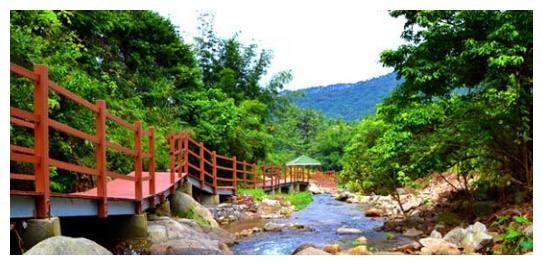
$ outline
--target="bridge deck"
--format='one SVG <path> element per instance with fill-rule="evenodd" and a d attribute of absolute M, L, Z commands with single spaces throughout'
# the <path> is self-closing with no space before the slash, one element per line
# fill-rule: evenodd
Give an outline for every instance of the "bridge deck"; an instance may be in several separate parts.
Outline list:
<path fill-rule="evenodd" d="M 134 182 L 130 180 L 120 179 L 115 179 L 106 183 L 108 192 L 107 191 L 108 198 L 129 199 L 135 199 L 135 186 Z M 171 186 L 170 179 L 170 172 L 155 172 L 155 188 L 156 192 L 162 192 L 166 190 Z M 81 192 L 71 193 L 72 195 L 91 196 L 97 196 L 97 188 L 93 188 L 86 191 Z M 143 198 L 147 197 L 151 195 L 149 191 L 149 180 L 144 180 L 142 184 Z M 149 173 L 147 172 L 142 172 L 143 178 L 148 177 Z M 178 182 L 180 179 L 178 175 L 179 174 L 175 174 L 175 182 Z M 134 177 L 134 172 L 133 172 L 127 175 Z"/>

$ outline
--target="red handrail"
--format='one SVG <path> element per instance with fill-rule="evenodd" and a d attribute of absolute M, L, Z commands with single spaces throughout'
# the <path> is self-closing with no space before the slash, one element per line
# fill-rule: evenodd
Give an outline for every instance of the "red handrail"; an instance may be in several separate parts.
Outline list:
<path fill-rule="evenodd" d="M 98 205 L 97 209 L 99 217 L 106 217 L 108 206 L 107 176 L 133 181 L 135 185 L 135 200 L 139 206 L 137 211 L 142 212 L 142 181 L 148 178 L 150 195 L 155 193 L 155 160 L 154 129 L 150 127 L 148 132 L 144 131 L 141 122 L 137 121 L 133 124 L 111 114 L 107 111 L 106 102 L 102 100 L 92 103 L 54 82 L 48 79 L 48 68 L 43 65 L 35 65 L 34 72 L 12 63 L 10 67 L 10 72 L 16 75 L 34 81 L 34 108 L 33 113 L 14 107 L 10 106 L 10 124 L 27 127 L 34 129 L 34 148 L 12 145 L 10 149 L 10 161 L 34 163 L 34 175 L 10 173 L 10 179 L 20 179 L 33 180 L 35 184 L 35 191 L 37 195 L 36 212 L 37 217 L 44 218 L 50 216 L 50 193 L 49 167 L 51 166 L 74 172 L 96 176 L 96 184 Z M 95 157 L 96 167 L 92 168 L 50 158 L 49 153 L 49 127 L 74 137 L 96 143 Z M 48 112 L 49 89 L 95 113 L 95 135 L 90 134 L 50 118 Z M 122 153 L 133 156 L 135 160 L 135 178 L 107 170 L 107 148 L 111 148 Z M 121 145 L 107 140 L 107 128 L 106 123 L 108 119 L 134 132 L 134 148 L 128 148 Z M 149 176 L 145 178 L 142 177 L 143 166 L 142 159 L 149 159 Z M 146 134 L 149 138 L 149 153 L 144 153 L 142 149 L 142 138 Z"/>

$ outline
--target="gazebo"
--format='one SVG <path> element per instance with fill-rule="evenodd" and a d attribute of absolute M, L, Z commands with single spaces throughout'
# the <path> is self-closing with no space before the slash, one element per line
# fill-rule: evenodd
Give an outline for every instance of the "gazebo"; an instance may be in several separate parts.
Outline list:
<path fill-rule="evenodd" d="M 309 180 L 311 167 L 320 167 L 321 163 L 318 161 L 314 159 L 304 155 L 302 155 L 286 163 L 286 165 L 289 169 L 289 174 L 290 172 L 291 177 L 295 177 L 297 179 L 305 179 Z"/>

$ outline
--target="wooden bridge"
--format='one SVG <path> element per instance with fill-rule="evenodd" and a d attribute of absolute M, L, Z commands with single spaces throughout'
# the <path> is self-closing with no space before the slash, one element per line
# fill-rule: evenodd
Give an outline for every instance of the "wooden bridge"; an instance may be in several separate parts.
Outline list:
<path fill-rule="evenodd" d="M 204 193 L 216 195 L 234 195 L 240 186 L 272 190 L 291 185 L 307 185 L 312 174 L 309 169 L 302 167 L 289 167 L 281 165 L 259 165 L 218 154 L 193 139 L 188 132 L 170 132 L 168 136 L 169 142 L 170 165 L 168 171 L 155 171 L 155 128 L 143 128 L 141 121 L 130 123 L 110 113 L 107 109 L 105 101 L 101 100 L 92 103 L 48 79 L 48 69 L 42 65 L 36 65 L 32 71 L 11 63 L 10 72 L 16 76 L 27 79 L 34 84 L 33 112 L 10 106 L 10 125 L 31 128 L 34 133 L 34 147 L 10 145 L 10 160 L 15 162 L 33 164 L 33 174 L 10 172 L 10 180 L 29 182 L 33 183 L 33 190 L 21 190 L 10 188 L 10 218 L 46 218 L 52 216 L 98 216 L 138 214 L 155 207 L 181 185 L 189 184 Z M 55 159 L 49 156 L 49 133 L 50 129 L 90 142 L 95 146 L 95 167 L 93 168 Z M 50 118 L 48 104 L 50 90 L 93 112 L 95 116 L 95 134 L 90 134 Z M 50 167 L 56 168 L 89 176 L 95 179 L 96 186 L 85 191 L 72 193 L 56 193 L 50 191 Z M 108 148 L 134 159 L 134 167 L 131 173 L 123 174 L 107 167 L 107 152 Z M 108 140 L 106 122 L 112 122 L 127 129 L 133 133 L 133 149 Z"/>

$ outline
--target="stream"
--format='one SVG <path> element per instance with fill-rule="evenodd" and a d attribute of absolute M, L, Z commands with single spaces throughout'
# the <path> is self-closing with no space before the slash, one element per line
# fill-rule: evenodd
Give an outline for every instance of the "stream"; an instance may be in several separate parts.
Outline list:
<path fill-rule="evenodd" d="M 365 217 L 361 205 L 357 204 L 351 204 L 335 200 L 335 198 L 327 194 L 313 195 L 313 202 L 303 209 L 293 213 L 292 217 L 272 220 L 266 220 L 266 222 L 285 223 L 297 223 L 309 226 L 312 231 L 294 230 L 290 230 L 279 232 L 264 232 L 255 234 L 246 238 L 240 239 L 239 243 L 230 248 L 235 254 L 248 255 L 290 255 L 298 246 L 308 243 L 313 244 L 321 248 L 326 244 L 337 243 L 344 249 L 352 247 L 352 241 L 361 236 L 365 236 L 368 240 L 368 246 L 372 252 L 379 251 L 386 251 L 395 247 L 412 241 L 399 234 L 394 234 L 393 238 L 385 232 L 376 231 L 376 229 L 382 226 L 383 222 L 382 218 L 371 218 Z M 336 233 L 336 229 L 340 227 L 358 228 L 363 232 L 357 235 L 340 235 Z M 254 226 L 254 224 L 232 224 L 239 227 Z"/>

